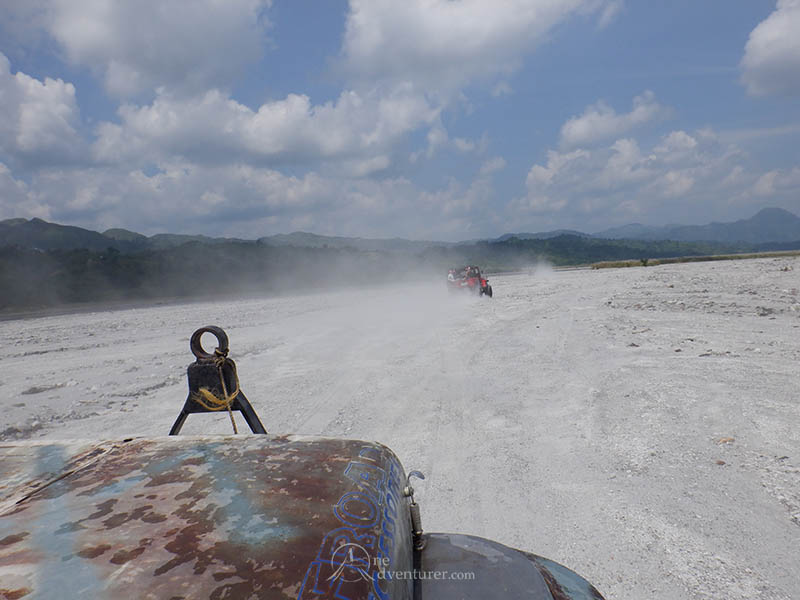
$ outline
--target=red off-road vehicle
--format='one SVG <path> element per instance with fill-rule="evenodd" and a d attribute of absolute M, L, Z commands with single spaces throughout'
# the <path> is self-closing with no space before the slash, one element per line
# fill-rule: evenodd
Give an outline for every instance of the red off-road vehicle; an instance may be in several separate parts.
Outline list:
<path fill-rule="evenodd" d="M 492 288 L 488 283 L 488 279 L 483 276 L 479 267 L 472 265 L 448 270 L 447 285 L 450 291 L 460 290 L 467 290 L 472 292 L 479 296 L 484 294 L 490 297 L 493 295 Z"/>

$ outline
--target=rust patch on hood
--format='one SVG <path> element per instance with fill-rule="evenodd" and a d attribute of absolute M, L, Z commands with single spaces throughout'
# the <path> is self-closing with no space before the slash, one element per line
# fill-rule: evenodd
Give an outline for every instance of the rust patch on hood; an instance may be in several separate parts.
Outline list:
<path fill-rule="evenodd" d="M 412 553 L 398 541 L 408 538 L 406 500 L 397 494 L 404 477 L 399 461 L 387 447 L 367 442 L 315 438 L 258 436 L 144 438 L 118 443 L 13 444 L 0 446 L 0 462 L 11 474 L 0 487 L 0 577 L 7 589 L 0 594 L 46 594 L 57 588 L 63 597 L 136 598 L 206 597 L 213 598 L 324 598 L 307 587 L 312 569 L 336 570 L 336 559 L 345 564 L 342 572 L 354 574 L 349 558 L 336 557 L 345 538 L 331 533 L 349 528 L 370 552 L 401 562 L 398 556 Z M 366 598 L 374 584 L 362 578 L 360 585 Z"/>

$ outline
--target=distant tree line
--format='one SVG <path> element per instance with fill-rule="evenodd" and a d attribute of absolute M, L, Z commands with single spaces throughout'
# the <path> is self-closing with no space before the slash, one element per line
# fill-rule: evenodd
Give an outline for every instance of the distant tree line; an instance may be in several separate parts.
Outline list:
<path fill-rule="evenodd" d="M 318 248 L 268 245 L 250 241 L 232 241 L 212 244 L 192 241 L 176 247 L 127 252 L 110 247 L 104 250 L 74 249 L 36 249 L 14 245 L 0 246 L 0 310 L 36 309 L 63 304 L 128 300 L 229 297 L 247 294 L 276 294 L 304 290 L 412 280 L 421 277 L 441 277 L 448 267 L 474 263 L 491 272 L 523 269 L 540 260 L 546 260 L 557 266 L 586 264 L 599 261 L 688 256 L 800 248 L 800 243 L 756 245 L 659 241 L 606 240 L 569 235 L 546 239 L 510 239 L 499 242 L 483 242 L 446 247 L 432 246 L 416 253 L 358 250 L 350 248 Z"/>
<path fill-rule="evenodd" d="M 556 266 L 566 266 L 585 265 L 601 261 L 694 256 L 800 248 L 800 242 L 792 244 L 764 244 L 760 245 L 701 242 L 654 241 L 601 239 L 575 235 L 562 235 L 546 239 L 521 239 L 513 237 L 501 242 L 482 242 L 445 248 L 430 248 L 425 251 L 425 261 L 438 264 L 474 263 L 489 271 L 510 271 L 528 268 L 540 260 L 546 260 Z"/>
<path fill-rule="evenodd" d="M 39 250 L 14 246 L 0 248 L 0 309 L 38 308 L 71 303 L 150 299 L 230 297 L 246 294 L 279 294 L 289 291 L 348 286 L 409 277 L 410 262 L 397 255 L 343 249 L 272 247 L 250 242 L 217 244 L 191 242 L 175 248 L 128 253 L 111 248 L 101 251 L 82 249 Z"/>

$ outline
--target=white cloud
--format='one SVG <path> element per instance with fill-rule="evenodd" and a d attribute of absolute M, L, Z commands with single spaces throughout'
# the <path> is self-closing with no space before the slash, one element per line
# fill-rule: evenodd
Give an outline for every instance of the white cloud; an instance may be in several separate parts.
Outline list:
<path fill-rule="evenodd" d="M 512 94 L 513 90 L 509 84 L 505 81 L 500 81 L 492 88 L 491 95 L 494 97 L 499 97 Z"/>
<path fill-rule="evenodd" d="M 424 98 L 401 86 L 388 95 L 362 94 L 352 91 L 344 91 L 335 102 L 313 105 L 307 96 L 291 94 L 282 100 L 266 103 L 254 111 L 216 90 L 192 98 L 177 98 L 161 94 L 148 106 L 125 105 L 119 109 L 120 124 L 104 123 L 99 126 L 93 150 L 97 161 L 142 165 L 178 157 L 202 164 L 229 164 L 239 162 L 258 164 L 310 164 L 328 160 L 347 161 L 362 175 L 387 166 L 387 154 L 398 139 L 420 126 L 435 122 L 439 112 L 427 104 Z"/>
<path fill-rule="evenodd" d="M 572 15 L 600 10 L 619 3 L 615 0 L 497 0 L 490 2 L 483 0 L 408 0 L 401 2 L 390 0 L 351 0 L 346 26 L 342 55 L 344 68 L 356 79 L 411 82 L 446 96 L 476 78 L 504 77 L 518 68 L 524 54 L 541 42 L 549 31 Z M 497 91 L 502 94 L 509 88 L 501 83 Z"/>
<path fill-rule="evenodd" d="M 48 31 L 64 49 L 66 56 L 72 63 L 88 67 L 103 79 L 106 89 L 117 97 L 131 97 L 161 86 L 174 92 L 193 93 L 231 83 L 244 67 L 261 56 L 267 23 L 263 14 L 271 0 L 188 0 L 120 2 L 113 0 L 50 0 Z"/>
<path fill-rule="evenodd" d="M 45 30 L 58 44 L 67 62 L 90 69 L 111 95 L 127 100 L 119 107 L 117 121 L 97 124 L 91 150 L 94 168 L 63 169 L 64 158 L 50 161 L 51 168 L 31 172 L 25 198 L 48 198 L 51 219 L 143 229 L 202 229 L 205 222 L 246 224 L 253 229 L 304 223 L 320 232 L 365 234 L 388 226 L 391 233 L 466 231 L 469 219 L 479 223 L 492 199 L 492 174 L 506 167 L 502 157 L 485 161 L 473 181 L 454 181 L 443 190 L 423 191 L 402 178 L 386 178 L 401 142 L 413 131 L 428 129 L 427 148 L 416 154 L 432 157 L 441 149 L 484 155 L 489 140 L 451 136 L 442 125 L 441 112 L 453 102 L 470 110 L 462 88 L 477 81 L 501 96 L 512 91 L 506 78 L 552 29 L 574 15 L 593 14 L 606 21 L 619 0 L 500 0 L 490 4 L 477 0 L 415 0 L 399 3 L 382 0 L 352 0 L 340 57 L 352 84 L 333 101 L 315 104 L 305 94 L 291 94 L 252 109 L 234 99 L 228 88 L 248 63 L 261 57 L 268 27 L 265 12 L 272 0 L 190 0 L 130 2 L 53 0 L 12 1 L 11 12 L 29 33 Z M 59 156 L 87 146 L 80 136 L 74 86 L 59 80 L 38 80 L 0 73 L 3 86 L 14 80 L 18 118 L 0 122 L 0 137 L 5 155 Z M 287 166 L 300 175 L 293 177 L 279 171 Z"/>
<path fill-rule="evenodd" d="M 792 194 L 795 199 L 800 193 L 800 167 L 795 167 L 788 170 L 773 170 L 764 174 L 753 184 L 752 191 L 756 196 L 765 197 L 774 197 L 780 195 Z"/>
<path fill-rule="evenodd" d="M 632 183 L 640 183 L 649 179 L 653 176 L 653 170 L 651 164 L 654 159 L 650 156 L 643 156 L 636 140 L 632 139 L 619 139 L 612 145 L 606 163 L 597 180 L 601 188 L 610 190 L 623 188 Z"/>
<path fill-rule="evenodd" d="M 526 180 L 526 194 L 511 203 L 509 208 L 533 214 L 551 214 L 559 211 L 564 219 L 586 220 L 591 219 L 630 222 L 632 215 L 647 214 L 653 219 L 660 217 L 669 222 L 674 220 L 674 213 L 688 213 L 696 203 L 704 203 L 707 209 L 727 201 L 737 192 L 730 187 L 734 183 L 741 188 L 742 181 L 753 182 L 756 176 L 746 173 L 740 162 L 744 155 L 736 149 L 721 144 L 711 130 L 702 130 L 690 134 L 684 131 L 674 131 L 664 136 L 651 147 L 643 150 L 634 138 L 622 138 L 607 146 L 589 149 L 581 148 L 565 152 L 549 150 L 546 164 L 534 164 L 529 171 Z"/>
<path fill-rule="evenodd" d="M 504 158 L 500 157 L 493 157 L 483 163 L 480 169 L 480 175 L 487 175 L 503 170 L 507 164 Z"/>
<path fill-rule="evenodd" d="M 25 55 L 29 49 L 40 43 L 47 23 L 48 0 L 3 0 L 0 4 L 0 37 L 10 55 L 20 54 Z"/>
<path fill-rule="evenodd" d="M 683 131 L 673 131 L 663 138 L 661 142 L 654 148 L 654 152 L 662 154 L 672 155 L 690 151 L 697 147 L 697 141 L 695 138 Z"/>
<path fill-rule="evenodd" d="M 139 169 L 129 170 L 113 167 L 101 169 L 53 169 L 39 172 L 31 180 L 28 197 L 48 197 L 51 217 L 59 222 L 77 222 L 100 229 L 117 226 L 135 229 L 147 233 L 163 231 L 205 232 L 222 231 L 232 223 L 254 232 L 253 225 L 262 219 L 277 215 L 294 216 L 319 209 L 326 199 L 332 200 L 329 184 L 313 173 L 301 178 L 287 176 L 273 170 L 237 165 L 220 167 L 198 166 L 181 160 L 162 165 L 160 172 L 149 175 Z"/>
<path fill-rule="evenodd" d="M 598 27 L 602 29 L 608 26 L 622 10 L 624 6 L 624 0 L 612 0 L 603 8 L 598 23 Z"/>
<path fill-rule="evenodd" d="M 757 26 L 750 34 L 741 63 L 742 73 L 742 81 L 750 94 L 759 96 L 777 94 L 794 96 L 800 93 L 800 25 L 800 0 L 778 0 L 776 10 Z"/>
<path fill-rule="evenodd" d="M 453 144 L 456 149 L 462 152 L 473 152 L 476 148 L 476 143 L 473 141 L 465 138 L 457 137 L 453 139 Z"/>
<path fill-rule="evenodd" d="M 508 79 L 531 50 L 571 17 L 591 15 L 604 28 L 622 10 L 622 0 L 408 0 L 351 0 L 339 64 L 352 79 L 336 99 L 320 103 L 299 92 L 251 108 L 237 101 L 227 88 L 250 62 L 261 57 L 269 25 L 264 14 L 272 0 L 211 0 L 131 3 L 108 0 L 10 0 L 0 8 L 0 19 L 20 24 L 18 39 L 30 41 L 37 29 L 50 32 L 71 64 L 91 68 L 111 93 L 125 100 L 115 121 L 97 124 L 90 154 L 82 137 L 75 89 L 70 82 L 15 73 L 0 53 L 0 195 L 0 210 L 7 216 L 36 216 L 98 227 L 122 226 L 149 232 L 166 230 L 252 236 L 300 228 L 334 234 L 464 238 L 483 234 L 489 223 L 509 223 L 517 229 L 517 214 L 607 216 L 614 213 L 624 221 L 639 210 L 655 219 L 697 205 L 788 196 L 797 191 L 798 169 L 755 173 L 737 150 L 711 131 L 672 131 L 653 144 L 635 139 L 634 130 L 670 114 L 649 90 L 634 98 L 630 111 L 621 113 L 600 100 L 562 125 L 558 148 L 527 172 L 525 189 L 504 214 L 496 205 L 492 177 L 507 167 L 503 157 L 488 158 L 488 134 L 479 140 L 457 136 L 457 122 L 443 117 L 444 109 L 469 114 L 468 85 L 480 85 L 495 97 L 512 93 Z M 797 83 L 793 37 L 780 33 L 794 20 L 800 0 L 779 2 L 776 12 L 753 31 L 742 65 L 750 93 L 784 93 Z M 402 177 L 393 176 L 397 154 L 414 131 L 428 135 L 412 158 L 468 151 L 484 162 L 473 176 L 460 174 L 442 189 L 423 189 Z M 94 166 L 64 167 L 93 159 Z M 796 132 L 792 125 L 769 134 Z"/>
<path fill-rule="evenodd" d="M 443 126 L 439 120 L 430 129 L 426 137 L 427 147 L 424 151 L 422 150 L 412 153 L 409 158 L 410 162 L 415 163 L 418 159 L 424 155 L 429 159 L 433 157 L 439 149 L 448 144 L 449 140 L 449 134 Z"/>
<path fill-rule="evenodd" d="M 556 176 L 567 168 L 570 168 L 572 164 L 590 156 L 589 152 L 584 150 L 578 150 L 567 153 L 560 153 L 551 149 L 547 154 L 548 159 L 546 168 L 540 165 L 534 165 L 530 170 L 527 176 L 526 184 L 529 189 L 541 185 L 547 185 L 551 184 Z"/>
<path fill-rule="evenodd" d="M 423 156 L 431 160 L 440 150 L 447 149 L 454 149 L 461 153 L 467 153 L 474 152 L 481 153 L 485 152 L 488 144 L 488 139 L 486 135 L 477 140 L 473 140 L 461 137 L 457 137 L 451 138 L 448 132 L 442 124 L 438 118 L 430 129 L 426 137 L 427 147 L 411 153 L 408 160 L 412 163 L 416 163 Z"/>
<path fill-rule="evenodd" d="M 668 197 L 675 197 L 682 196 L 691 190 L 694 185 L 695 181 L 694 177 L 683 171 L 677 170 L 671 170 L 660 176 L 659 182 L 663 194 Z"/>
<path fill-rule="evenodd" d="M 74 87 L 71 83 L 49 78 L 41 81 L 21 72 L 11 73 L 9 60 L 0 52 L 0 112 L 3 116 L 0 120 L 0 152 L 7 160 L 39 165 L 66 162 L 76 162 L 84 157 L 85 144 L 76 131 L 79 116 Z"/>
<path fill-rule="evenodd" d="M 568 203 L 568 198 L 561 196 L 535 192 L 514 200 L 509 204 L 512 211 L 520 214 L 523 219 L 526 213 L 543 214 L 557 213 L 562 210 Z"/>
<path fill-rule="evenodd" d="M 654 120 L 666 117 L 669 113 L 668 109 L 658 103 L 653 92 L 648 90 L 633 99 L 633 107 L 629 113 L 619 114 L 611 107 L 601 100 L 594 104 L 587 107 L 582 115 L 570 118 L 561 128 L 560 137 L 560 145 L 566 148 L 582 146 L 600 141 L 617 137 L 626 133 L 637 127 Z"/>
<path fill-rule="evenodd" d="M 491 218 L 494 195 L 491 174 L 501 167 L 502 159 L 497 159 L 467 184 L 452 180 L 441 190 L 423 190 L 402 176 L 364 179 L 310 172 L 302 176 L 291 176 L 274 169 L 249 165 L 197 165 L 180 159 L 163 164 L 157 173 L 119 167 L 52 169 L 38 171 L 27 184 L 14 180 L 0 163 L 0 194 L 5 194 L 6 201 L 0 199 L 0 218 L 38 216 L 61 223 L 78 225 L 102 231 L 110 227 L 124 227 L 148 234 L 166 231 L 255 238 L 265 235 L 302 229 L 323 234 L 377 237 L 401 236 L 413 239 L 462 239 L 483 234 L 486 221 Z"/>
<path fill-rule="evenodd" d="M 495 195 L 491 176 L 505 166 L 505 161 L 498 157 L 485 162 L 478 175 L 467 185 L 451 178 L 446 188 L 440 190 L 419 192 L 419 205 L 422 215 L 428 215 L 429 223 L 425 224 L 425 219 L 421 219 L 418 226 L 425 227 L 432 233 L 438 231 L 440 236 L 445 235 L 448 239 L 463 240 L 485 234 L 486 223 L 497 220 L 493 203 Z"/>
<path fill-rule="evenodd" d="M 722 185 L 730 187 L 736 186 L 738 188 L 747 182 L 748 176 L 742 165 L 735 165 L 725 177 L 722 181 Z"/>
<path fill-rule="evenodd" d="M 47 207 L 39 204 L 29 196 L 27 184 L 22 181 L 16 180 L 7 166 L 0 161 L 0 220 L 4 219 L 17 217 L 21 214 L 43 218 L 47 216 Z"/>
<path fill-rule="evenodd" d="M 800 124 L 794 123 L 773 127 L 751 128 L 732 129 L 721 131 L 719 134 L 720 138 L 733 143 L 744 143 L 764 138 L 788 136 L 800 134 Z"/>

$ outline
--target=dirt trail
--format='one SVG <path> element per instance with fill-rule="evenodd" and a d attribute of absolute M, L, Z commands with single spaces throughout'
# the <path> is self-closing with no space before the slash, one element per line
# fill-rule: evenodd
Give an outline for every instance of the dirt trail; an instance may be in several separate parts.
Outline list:
<path fill-rule="evenodd" d="M 269 430 L 378 440 L 394 448 L 407 470 L 421 469 L 428 479 L 416 486 L 426 529 L 479 534 L 563 562 L 592 580 L 610 599 L 800 599 L 800 300 L 800 259 L 782 258 L 614 270 L 528 273 L 493 277 L 494 299 L 448 296 L 439 284 L 281 298 L 158 307 L 0 322 L 3 408 L 0 426 L 4 438 L 92 438 L 166 434 L 184 399 L 189 334 L 198 326 L 214 323 L 227 329 L 244 388 Z M 226 417 L 190 416 L 185 433 L 228 432 Z"/>

